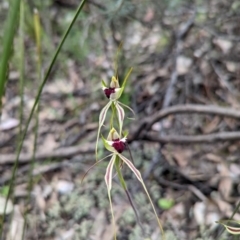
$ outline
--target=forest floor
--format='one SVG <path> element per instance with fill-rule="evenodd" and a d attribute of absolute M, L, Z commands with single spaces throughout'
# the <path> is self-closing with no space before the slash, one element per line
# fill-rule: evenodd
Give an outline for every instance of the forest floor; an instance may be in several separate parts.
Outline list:
<path fill-rule="evenodd" d="M 119 9 L 110 10 L 99 1 L 89 1 L 74 29 L 42 93 L 39 114 L 37 151 L 33 165 L 34 134 L 35 120 L 30 124 L 20 157 L 15 182 L 14 197 L 9 204 L 9 213 L 13 213 L 11 218 L 6 218 L 5 239 L 20 240 L 24 227 L 23 213 L 26 213 L 27 228 L 24 239 L 59 240 L 112 240 L 114 235 L 111 222 L 111 215 L 104 177 L 108 160 L 102 162 L 93 168 L 81 182 L 84 174 L 95 161 L 95 147 L 98 124 L 98 114 L 107 101 L 101 89 L 101 78 L 109 82 L 114 72 L 115 57 L 119 44 L 123 42 L 122 53 L 119 62 L 119 75 L 120 81 L 129 68 L 133 67 L 122 101 L 135 111 L 135 120 L 126 119 L 124 128 L 129 130 L 128 140 L 135 166 L 140 170 L 152 198 L 165 231 L 167 240 L 224 239 L 232 239 L 231 235 L 223 231 L 223 227 L 215 222 L 224 219 L 230 219 L 239 201 L 240 159 L 240 36 L 240 14 L 237 1 L 211 0 L 204 4 L 197 1 L 176 1 L 175 7 L 153 0 L 138 6 L 136 2 L 128 0 Z M 136 218 L 126 195 L 122 189 L 117 178 L 113 178 L 112 197 L 119 240 L 161 239 L 151 206 L 140 184 L 127 167 L 123 166 L 122 170 L 143 226 L 144 233 L 137 223 Z M 7 192 L 16 155 L 19 127 L 19 73 L 17 67 L 17 49 L 15 49 L 13 64 L 10 68 L 10 74 L 0 124 L 0 195 L 0 201 L 4 201 Z M 76 8 L 75 1 L 62 1 L 53 1 L 39 10 L 43 26 L 44 71 L 49 63 L 50 53 L 59 41 L 59 35 L 68 23 Z M 25 38 L 26 52 L 26 86 L 24 96 L 24 122 L 31 110 L 39 83 L 35 72 L 34 57 L 35 46 L 31 36 L 31 26 L 25 24 L 30 28 Z M 99 156 L 103 158 L 107 154 L 100 142 L 99 147 Z M 238 210 L 232 219 L 240 220 L 240 214 Z M 131 118 L 133 114 L 126 109 L 126 115 Z M 33 177 L 30 183 L 29 173 L 32 168 Z M 29 195 L 29 183 L 32 188 Z M 29 5 L 29 13 L 33 6 Z"/>

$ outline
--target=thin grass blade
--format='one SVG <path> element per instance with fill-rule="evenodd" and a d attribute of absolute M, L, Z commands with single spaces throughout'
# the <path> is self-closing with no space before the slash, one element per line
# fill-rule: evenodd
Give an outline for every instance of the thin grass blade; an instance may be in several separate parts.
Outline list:
<path fill-rule="evenodd" d="M 119 98 L 120 98 L 124 90 L 128 79 L 133 69 L 134 68 L 130 68 L 127 74 L 124 79 L 122 86 L 121 84 L 121 89 L 119 94 Z"/>
<path fill-rule="evenodd" d="M 7 196 L 7 200 L 5 206 L 5 210 L 7 205 L 8 199 L 9 199 L 13 189 L 15 180 L 15 176 L 18 166 L 19 157 L 23 146 L 23 142 L 26 136 L 29 125 L 35 111 L 37 105 L 39 101 L 43 88 L 47 81 L 54 64 L 67 37 L 84 5 L 86 1 L 87 0 L 82 0 L 82 1 L 79 5 L 78 9 L 77 9 L 75 14 L 60 43 L 52 59 L 48 69 L 42 83 L 41 84 L 38 90 L 37 96 L 35 97 L 35 101 L 32 108 L 29 116 L 26 123 L 26 126 L 23 132 L 22 137 L 17 148 L 17 153 L 16 160 L 14 164 L 12 173 L 11 178 L 8 195 Z M 0 98 L 1 98 L 1 88 L 2 82 L 5 77 L 6 71 L 5 60 L 2 60 L 1 64 L 0 65 Z M 12 8 L 16 8 L 16 12 L 19 8 L 19 6 L 16 6 L 18 2 L 21 2 L 18 0 L 14 0 L 12 1 L 13 3 Z M 0 240 L 2 237 L 2 226 L 0 226 Z M 17 17 L 13 14 L 11 16 L 15 17 L 14 21 L 16 21 Z M 5 214 L 2 219 L 2 223 L 4 222 L 5 216 Z M 11 27 L 10 31 L 12 31 L 12 26 L 9 27 Z M 9 58 L 7 56 L 7 63 Z M 1 100 L 2 99 L 0 99 L 0 105 L 1 104 Z M 1 105 L 0 106 L 0 110 L 1 109 Z M 4 83 L 3 86 L 4 88 Z"/>
<path fill-rule="evenodd" d="M 8 68 L 9 61 L 11 57 L 13 48 L 13 42 L 16 30 L 17 30 L 20 6 L 20 0 L 11 0 L 9 3 L 9 12 L 7 18 L 6 23 L 3 34 L 3 41 L 1 44 L 2 48 L 0 62 L 0 111 L 1 113 L 2 105 L 2 98 L 4 94 L 6 82 L 7 82 Z"/>
<path fill-rule="evenodd" d="M 42 50 L 41 35 L 41 26 L 39 13 L 37 9 L 34 9 L 33 21 L 34 21 L 35 40 L 36 46 L 36 62 L 38 78 L 39 82 L 41 82 L 42 78 L 42 73 L 41 75 L 42 69 L 42 53 L 41 48 Z M 31 194 L 33 186 L 33 168 L 34 170 L 37 149 L 38 131 L 39 126 L 39 122 L 40 102 L 39 104 L 38 102 L 37 107 L 35 114 L 34 138 L 33 149 L 33 153 L 31 161 L 30 168 L 28 174 L 28 188 L 27 205 L 29 205 L 30 204 Z M 24 240 L 25 236 L 24 235 L 26 230 L 27 224 L 27 212 L 25 212 L 24 215 L 24 229 L 22 237 L 22 240 Z"/>
<path fill-rule="evenodd" d="M 105 159 L 113 155 L 111 154 L 101 159 L 92 165 L 85 173 L 81 180 L 81 185 L 83 181 L 86 176 L 90 170 Z"/>

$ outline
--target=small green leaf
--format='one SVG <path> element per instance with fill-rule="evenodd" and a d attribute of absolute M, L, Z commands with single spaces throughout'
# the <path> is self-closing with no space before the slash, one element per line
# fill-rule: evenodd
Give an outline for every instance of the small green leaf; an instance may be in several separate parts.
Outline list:
<path fill-rule="evenodd" d="M 158 200 L 158 203 L 159 207 L 165 210 L 167 210 L 173 207 L 174 203 L 174 201 L 175 200 L 171 199 L 162 198 Z"/>

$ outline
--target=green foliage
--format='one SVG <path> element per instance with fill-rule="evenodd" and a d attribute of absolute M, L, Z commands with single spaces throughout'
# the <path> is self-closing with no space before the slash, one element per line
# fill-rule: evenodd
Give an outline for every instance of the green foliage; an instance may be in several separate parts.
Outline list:
<path fill-rule="evenodd" d="M 4 94 L 5 87 L 8 77 L 8 67 L 9 61 L 12 55 L 13 46 L 13 42 L 16 30 L 18 25 L 18 21 L 20 5 L 20 0 L 11 0 L 9 4 L 10 7 L 4 29 L 3 37 L 1 46 L 2 48 L 1 52 L 0 69 L 0 111 L 1 113 L 2 103 L 2 98 Z"/>
<path fill-rule="evenodd" d="M 163 210 L 167 210 L 173 207 L 174 205 L 174 200 L 172 199 L 160 198 L 158 201 L 158 203 L 159 207 L 163 209 Z"/>

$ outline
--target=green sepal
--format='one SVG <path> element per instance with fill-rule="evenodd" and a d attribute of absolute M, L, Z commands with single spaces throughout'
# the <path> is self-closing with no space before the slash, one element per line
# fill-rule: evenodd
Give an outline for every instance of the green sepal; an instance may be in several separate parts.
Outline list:
<path fill-rule="evenodd" d="M 124 130 L 123 133 L 123 137 L 126 138 L 127 138 L 127 137 L 129 133 L 129 131 L 128 130 Z"/>
<path fill-rule="evenodd" d="M 115 153 L 116 153 L 116 151 L 114 147 L 112 147 L 108 142 L 110 141 L 108 141 L 102 136 L 100 137 L 102 138 L 105 148 L 109 151 Z"/>
<path fill-rule="evenodd" d="M 106 87 L 107 89 L 107 85 L 103 79 L 101 82 L 102 83 L 102 87 Z"/>
<path fill-rule="evenodd" d="M 133 69 L 134 68 L 130 68 L 124 79 L 123 84 L 121 86 L 120 92 L 118 96 L 120 98 L 125 88 L 127 80 L 129 77 L 129 76 L 131 73 Z"/>

